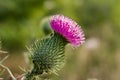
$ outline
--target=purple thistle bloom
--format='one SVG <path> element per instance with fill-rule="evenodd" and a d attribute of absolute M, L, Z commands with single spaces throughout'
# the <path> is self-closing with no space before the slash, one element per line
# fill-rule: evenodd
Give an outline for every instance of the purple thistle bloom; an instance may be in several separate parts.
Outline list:
<path fill-rule="evenodd" d="M 78 46 L 83 43 L 85 38 L 84 35 L 83 31 L 82 30 L 78 24 L 77 26 L 77 23 L 71 19 L 62 15 L 53 15 L 52 17 L 51 15 L 50 22 L 51 28 L 57 33 L 58 33 L 64 37 L 66 39 L 68 39 L 66 40 L 74 46 Z"/>

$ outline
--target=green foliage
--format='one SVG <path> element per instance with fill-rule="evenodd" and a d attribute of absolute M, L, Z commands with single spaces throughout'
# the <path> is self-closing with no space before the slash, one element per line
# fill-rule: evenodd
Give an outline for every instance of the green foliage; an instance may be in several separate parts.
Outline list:
<path fill-rule="evenodd" d="M 1 40 L 0 42 L 0 51 L 1 49 Z"/>
<path fill-rule="evenodd" d="M 12 0 L 1 0 L 0 3 L 0 21 L 11 19 L 11 18 L 17 20 L 17 21 L 27 19 L 25 18 L 29 18 L 29 14 L 31 14 L 31 11 L 38 7 L 42 6 L 43 0 L 14 0 L 16 1 Z"/>

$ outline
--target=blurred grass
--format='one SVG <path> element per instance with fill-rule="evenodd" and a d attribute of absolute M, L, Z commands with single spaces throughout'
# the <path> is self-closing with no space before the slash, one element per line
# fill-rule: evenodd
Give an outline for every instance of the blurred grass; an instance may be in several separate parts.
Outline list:
<path fill-rule="evenodd" d="M 120 4 L 120 0 L 73 0 L 75 1 L 69 0 L 63 0 L 65 1 L 59 0 L 15 0 L 17 1 L 11 0 L 0 0 L 0 39 L 2 42 L 2 50 L 6 50 L 10 53 L 10 58 L 5 62 L 4 62 L 14 73 L 18 73 L 20 74 L 22 73 L 18 67 L 13 65 L 21 65 L 25 67 L 26 67 L 25 62 L 23 55 L 23 54 L 26 50 L 25 46 L 30 44 L 33 41 L 38 38 L 42 38 L 46 34 L 50 33 L 48 29 L 50 28 L 42 28 L 45 26 L 50 26 L 43 21 L 49 16 L 55 14 L 63 14 L 66 16 L 68 16 L 73 19 L 80 25 L 81 25 L 83 30 L 84 30 L 86 39 L 86 43 L 79 47 L 74 49 L 69 45 L 66 48 L 67 61 L 65 67 L 59 72 L 59 76 L 55 76 L 53 80 L 88 80 L 92 79 L 101 80 L 119 80 L 120 78 L 120 49 L 120 36 Z M 7 73 L 6 75 L 2 75 L 4 76 L 8 76 Z"/>

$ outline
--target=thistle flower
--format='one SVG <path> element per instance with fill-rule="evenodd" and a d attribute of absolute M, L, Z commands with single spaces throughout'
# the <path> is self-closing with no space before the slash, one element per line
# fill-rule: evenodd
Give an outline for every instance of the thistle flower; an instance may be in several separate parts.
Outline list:
<path fill-rule="evenodd" d="M 66 39 L 68 39 L 66 40 L 74 46 L 78 46 L 83 43 L 85 38 L 84 39 L 84 34 L 82 30 L 78 24 L 77 26 L 77 23 L 71 19 L 62 15 L 55 15 L 50 18 L 50 23 L 51 27 L 55 32 L 60 34 L 61 35 Z"/>
<path fill-rule="evenodd" d="M 41 40 L 38 40 L 33 43 L 35 44 L 31 44 L 33 45 L 29 47 L 29 52 L 31 53 L 31 57 L 33 64 L 33 69 L 29 72 L 26 74 L 25 80 L 37 80 L 38 76 L 38 75 L 42 75 L 46 73 L 49 74 L 54 73 L 56 74 L 58 70 L 60 70 L 63 66 L 65 62 L 65 56 L 64 51 L 65 53 L 65 47 L 68 42 L 75 46 L 77 46 L 83 43 L 85 38 L 84 39 L 84 35 L 82 29 L 78 26 L 76 22 L 71 19 L 68 18 L 63 16 L 64 15 L 55 15 L 50 18 L 50 24 L 51 28 L 54 30 L 54 33 L 48 37 Z"/>

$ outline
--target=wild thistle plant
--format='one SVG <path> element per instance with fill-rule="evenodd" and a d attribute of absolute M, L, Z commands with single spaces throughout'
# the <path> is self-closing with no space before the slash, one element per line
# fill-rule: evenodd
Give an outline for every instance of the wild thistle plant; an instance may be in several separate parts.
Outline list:
<path fill-rule="evenodd" d="M 53 31 L 53 33 L 48 37 L 41 40 L 38 40 L 33 43 L 35 44 L 32 44 L 29 48 L 29 52 L 31 53 L 32 63 L 33 61 L 33 66 L 32 70 L 25 75 L 24 80 L 39 80 L 39 75 L 55 73 L 56 74 L 58 70 L 60 70 L 63 66 L 65 62 L 65 56 L 64 51 L 65 53 L 65 48 L 66 44 L 70 43 L 71 44 L 74 46 L 78 46 L 82 44 L 83 43 L 85 38 L 84 39 L 84 34 L 82 30 L 78 24 L 77 26 L 77 23 L 71 19 L 62 15 L 54 15 L 50 17 L 50 25 Z"/>

